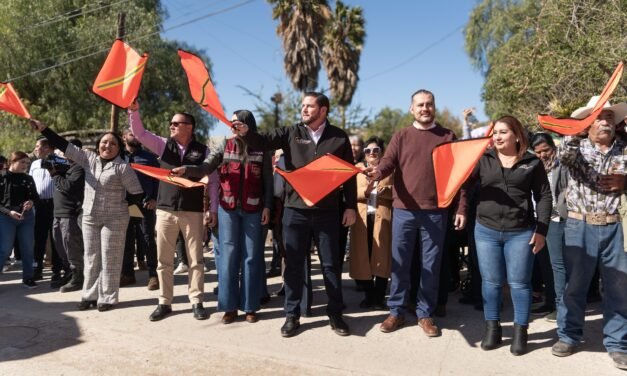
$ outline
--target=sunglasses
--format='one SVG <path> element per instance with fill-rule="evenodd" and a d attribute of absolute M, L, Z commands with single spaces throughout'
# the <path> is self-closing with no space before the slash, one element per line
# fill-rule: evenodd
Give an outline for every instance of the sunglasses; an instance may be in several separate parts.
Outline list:
<path fill-rule="evenodd" d="M 192 124 L 189 122 L 177 122 L 171 121 L 170 124 L 170 126 L 178 127 L 179 126 L 182 124 Z"/>
<path fill-rule="evenodd" d="M 381 151 L 380 147 L 375 147 L 373 148 L 365 148 L 364 151 L 365 154 L 379 154 Z"/>

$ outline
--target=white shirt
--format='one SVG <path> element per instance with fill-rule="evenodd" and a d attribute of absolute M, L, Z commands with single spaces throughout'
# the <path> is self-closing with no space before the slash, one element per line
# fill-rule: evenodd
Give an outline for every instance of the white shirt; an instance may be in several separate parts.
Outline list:
<path fill-rule="evenodd" d="M 377 203 L 377 189 L 378 181 L 375 181 L 374 185 L 373 183 L 373 188 L 368 198 L 367 199 L 367 214 L 374 214 L 376 213 Z"/>
<path fill-rule="evenodd" d="M 428 130 L 432 129 L 436 126 L 435 122 L 432 122 L 429 126 L 425 127 L 421 125 L 416 121 L 414 121 L 413 124 L 414 127 L 420 130 Z"/>
<path fill-rule="evenodd" d="M 317 146 L 317 144 L 326 126 L 326 121 L 325 121 L 315 131 L 312 129 L 307 125 L 305 125 L 306 128 L 309 135 L 312 139 Z"/>

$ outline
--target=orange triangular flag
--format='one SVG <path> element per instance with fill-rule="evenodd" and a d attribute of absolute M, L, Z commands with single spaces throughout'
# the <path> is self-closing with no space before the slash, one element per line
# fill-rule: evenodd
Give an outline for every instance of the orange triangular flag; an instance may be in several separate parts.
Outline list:
<path fill-rule="evenodd" d="M 585 119 L 561 118 L 555 118 L 548 115 L 538 115 L 538 120 L 541 126 L 546 129 L 564 135 L 574 135 L 579 133 L 584 130 L 593 123 L 603 109 L 603 107 L 609 99 L 618 85 L 623 73 L 623 62 L 620 62 L 604 88 L 597 103 L 590 114 Z"/>
<path fill-rule="evenodd" d="M 472 139 L 458 140 L 447 142 L 439 145 L 434 148 L 432 152 L 432 159 L 435 176 L 437 196 L 438 196 L 438 207 L 445 208 L 449 206 L 455 197 L 460 188 L 470 175 L 476 164 L 485 151 L 492 139 L 491 134 L 494 124 L 491 124 L 485 137 Z"/>
<path fill-rule="evenodd" d="M 0 109 L 25 118 L 30 119 L 31 116 L 26 108 L 23 104 L 18 95 L 14 89 L 11 83 L 0 83 Z"/>
<path fill-rule="evenodd" d="M 182 65 L 188 78 L 188 84 L 192 98 L 205 110 L 230 127 L 232 126 L 231 122 L 225 116 L 224 111 L 220 102 L 216 91 L 213 85 L 207 69 L 202 60 L 197 56 L 189 52 L 179 49 L 178 54 L 181 60 Z"/>
<path fill-rule="evenodd" d="M 114 43 L 93 85 L 92 89 L 94 93 L 115 105 L 126 109 L 137 97 L 148 57 L 148 54 L 140 55 L 131 47 L 118 38 Z"/>
<path fill-rule="evenodd" d="M 185 178 L 177 177 L 170 175 L 170 170 L 156 167 L 142 165 L 140 164 L 130 163 L 131 167 L 135 170 L 149 176 L 157 179 L 164 182 L 178 186 L 184 188 L 202 187 L 205 185 L 200 182 L 194 182 Z"/>
<path fill-rule="evenodd" d="M 277 167 L 276 170 L 294 189 L 308 206 L 313 206 L 318 202 L 353 176 L 362 171 L 350 163 L 330 154 L 326 155 L 313 161 L 306 165 L 291 172 L 287 172 Z"/>

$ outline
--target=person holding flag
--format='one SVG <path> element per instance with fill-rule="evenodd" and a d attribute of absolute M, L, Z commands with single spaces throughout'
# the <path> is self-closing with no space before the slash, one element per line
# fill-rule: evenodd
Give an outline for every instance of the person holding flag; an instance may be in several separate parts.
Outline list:
<path fill-rule="evenodd" d="M 217 170 L 221 186 L 218 211 L 219 235 L 218 291 L 218 311 L 225 311 L 222 321 L 225 325 L 235 321 L 238 315 L 238 309 L 245 312 L 245 321 L 252 323 L 256 322 L 261 299 L 264 293 L 263 286 L 265 269 L 264 256 L 264 239 L 262 235 L 263 225 L 268 225 L 270 218 L 270 210 L 273 204 L 272 155 L 247 146 L 238 136 L 227 139 L 218 147 L 212 149 L 206 161 L 200 166 L 189 166 L 177 167 L 172 170 L 172 175 L 197 178 L 202 178 Z M 244 124 L 256 132 L 256 122 L 252 112 L 245 110 L 234 111 L 232 121 L 235 127 Z"/>
<path fill-rule="evenodd" d="M 418 324 L 427 336 L 432 337 L 440 336 L 440 332 L 432 317 L 437 301 L 440 268 L 446 229 L 447 209 L 439 208 L 436 192 L 434 168 L 431 159 L 432 150 L 441 143 L 454 140 L 456 134 L 435 122 L 436 107 L 433 92 L 422 89 L 415 92 L 411 97 L 410 111 L 413 115 L 415 120 L 412 125 L 399 130 L 393 135 L 386 153 L 377 166 L 368 167 L 365 171 L 372 180 L 380 180 L 394 173 L 393 194 L 392 251 L 391 283 L 388 304 L 390 314 L 381 325 L 380 330 L 386 333 L 393 332 L 404 324 L 404 317 L 406 304 L 416 305 L 416 313 Z M 465 199 L 463 194 L 457 209 L 454 225 L 456 229 L 462 229 L 465 225 Z M 419 288 L 416 296 L 409 296 L 412 273 L 420 272 Z M 422 264 L 420 271 L 410 269 L 416 249 Z"/>
<path fill-rule="evenodd" d="M 158 265 L 157 270 L 160 294 L 158 306 L 149 317 L 150 321 L 160 321 L 172 312 L 173 288 L 173 262 L 178 234 L 182 232 L 186 245 L 189 263 L 188 279 L 189 278 L 188 296 L 192 305 L 193 317 L 198 320 L 204 320 L 210 317 L 203 306 L 204 283 L 203 234 L 203 201 L 204 187 L 185 188 L 160 181 L 158 190 L 156 219 Z M 189 113 L 175 113 L 170 122 L 170 136 L 166 138 L 155 135 L 144 128 L 140 116 L 138 103 L 134 102 L 128 109 L 130 129 L 137 140 L 148 149 L 160 157 L 161 168 L 170 169 L 184 165 L 201 165 L 208 153 L 207 146 L 197 141 L 194 136 L 195 118 Z M 218 179 L 214 173 L 209 180 L 211 202 L 217 202 Z M 215 223 L 215 213 L 211 216 Z"/>
<path fill-rule="evenodd" d="M 295 335 L 300 325 L 301 310 L 300 305 L 303 293 L 305 260 L 313 238 L 318 248 L 326 292 L 329 299 L 326 312 L 329 317 L 331 327 L 337 335 L 345 336 L 349 335 L 349 328 L 342 316 L 343 303 L 339 250 L 339 218 L 340 191 L 337 187 L 314 205 L 308 205 L 289 183 L 286 187 L 286 195 L 283 219 L 283 229 L 286 255 L 285 280 L 285 306 L 286 320 L 281 329 L 281 335 L 286 338 Z M 236 129 L 241 138 L 252 148 L 265 151 L 280 149 L 284 151 L 286 169 L 291 170 L 300 168 L 329 153 L 353 165 L 353 155 L 350 142 L 346 132 L 328 123 L 329 100 L 325 95 L 317 92 L 306 92 L 302 100 L 301 113 L 302 121 L 292 126 L 280 128 L 266 134 L 260 134 L 250 130 L 245 123 L 237 124 Z M 356 220 L 356 180 L 354 176 L 344 183 L 343 192 L 345 207 L 341 222 L 343 226 L 351 226 Z"/>
<path fill-rule="evenodd" d="M 557 334 L 559 339 L 552 347 L 552 354 L 561 357 L 572 355 L 583 336 L 587 292 L 596 268 L 600 264 L 603 287 L 603 343 L 617 368 L 627 369 L 627 296 L 625 288 L 627 284 L 627 254 L 622 246 L 624 237 L 619 210 L 627 172 L 627 146 L 616 135 L 616 127 L 627 114 L 627 103 L 619 103 L 613 106 L 606 102 L 601 111 L 589 127 L 587 139 L 580 134 L 565 138 L 557 152 L 561 162 L 570 172 L 566 200 L 568 213 L 565 228 L 565 242 L 563 254 L 566 271 L 566 283 L 564 292 L 558 306 L 557 322 L 558 326 Z M 584 119 L 590 116 L 600 99 L 593 96 L 586 106 L 579 108 L 572 113 L 571 118 Z"/>
<path fill-rule="evenodd" d="M 85 172 L 85 186 L 83 206 L 82 228 L 85 253 L 84 258 L 84 281 L 81 301 L 78 305 L 78 310 L 86 310 L 95 305 L 101 313 L 112 309 L 119 299 L 119 286 L 126 230 L 129 220 L 128 205 L 140 203 L 143 197 L 143 191 L 134 171 L 121 157 L 123 146 L 122 138 L 115 132 L 107 132 L 101 135 L 97 142 L 97 153 L 85 149 L 81 149 L 69 142 L 39 121 L 31 119 L 31 126 L 47 138 L 53 146 L 64 152 L 66 157 L 82 167 Z"/>

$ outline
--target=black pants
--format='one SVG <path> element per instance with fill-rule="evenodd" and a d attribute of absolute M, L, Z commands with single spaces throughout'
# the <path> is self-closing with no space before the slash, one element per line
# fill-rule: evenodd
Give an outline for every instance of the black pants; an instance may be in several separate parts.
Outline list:
<path fill-rule="evenodd" d="M 341 285 L 341 275 L 339 267 L 339 240 L 338 213 L 337 209 L 326 210 L 318 209 L 305 209 L 285 208 L 283 219 L 283 230 L 286 252 L 285 287 L 285 311 L 288 316 L 300 317 L 303 286 L 305 280 L 304 267 L 310 248 L 312 237 L 318 249 L 321 265 L 323 278 L 328 299 L 327 315 L 338 315 L 342 313 L 343 299 Z"/>
<path fill-rule="evenodd" d="M 54 207 L 52 199 L 41 199 L 37 201 L 35 208 L 36 212 L 35 221 L 34 257 L 35 262 L 37 263 L 36 272 L 41 272 L 43 269 L 47 240 L 52 238 L 52 230 L 54 217 L 53 212 Z M 63 267 L 63 264 L 61 259 L 57 253 L 54 242 L 51 242 L 52 252 L 52 270 L 53 274 L 60 273 Z"/>
<path fill-rule="evenodd" d="M 134 267 L 133 262 L 136 249 L 138 261 L 145 258 L 147 262 L 149 277 L 156 277 L 157 259 L 156 243 L 154 234 L 156 222 L 156 214 L 155 210 L 142 209 L 143 218 L 130 218 L 127 229 L 122 270 L 122 274 L 126 276 L 134 276 Z"/>

